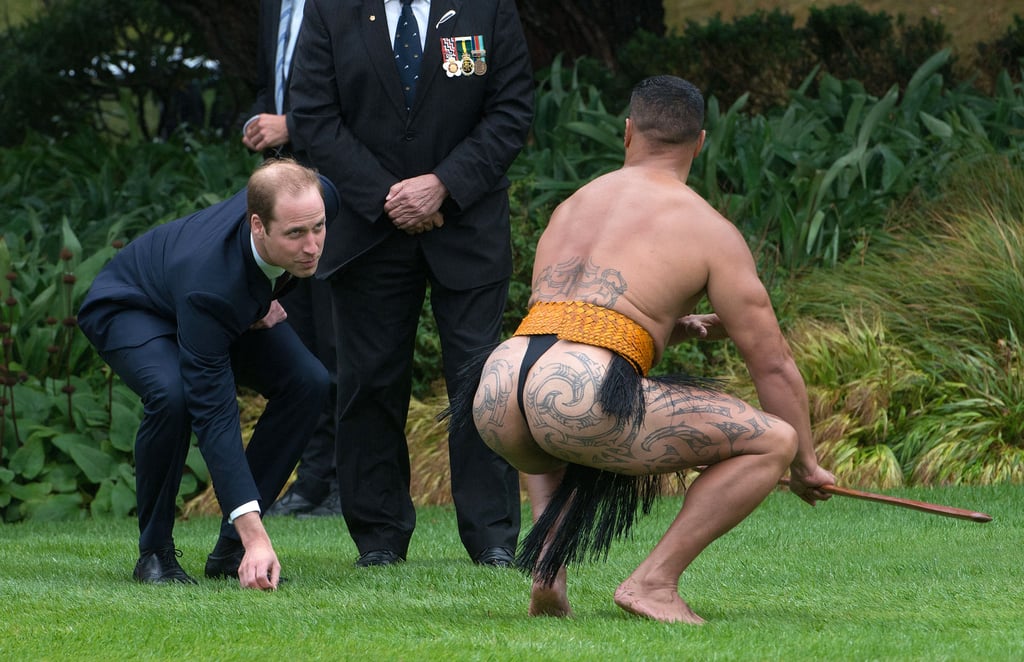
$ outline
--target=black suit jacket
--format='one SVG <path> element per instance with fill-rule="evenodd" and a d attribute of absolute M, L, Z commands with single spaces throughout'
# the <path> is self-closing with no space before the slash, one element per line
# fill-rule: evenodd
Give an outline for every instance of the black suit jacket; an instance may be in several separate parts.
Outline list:
<path fill-rule="evenodd" d="M 81 330 L 101 353 L 139 346 L 159 336 L 176 336 L 182 378 L 193 427 L 214 481 L 229 508 L 259 497 L 244 455 L 230 352 L 232 344 L 256 322 L 267 314 L 273 295 L 271 283 L 253 258 L 246 208 L 246 194 L 244 190 L 225 201 L 181 219 L 158 226 L 126 245 L 96 277 L 80 308 L 78 319 Z M 336 190 L 322 178 L 327 215 L 337 210 Z"/>
<path fill-rule="evenodd" d="M 293 60 L 293 74 L 289 94 L 295 129 L 292 138 L 297 154 L 314 165 L 337 185 L 344 204 L 327 237 L 318 277 L 328 277 L 396 230 L 382 210 L 389 187 L 403 179 L 434 172 L 451 193 L 443 205 L 444 226 L 417 236 L 432 271 L 444 285 L 458 290 L 496 282 L 512 273 L 506 171 L 525 143 L 533 112 L 532 69 L 514 0 L 432 0 L 430 12 L 422 63 L 413 108 L 406 111 L 382 0 L 307 0 L 300 39 Z M 442 37 L 481 36 L 488 70 L 482 75 L 448 77 L 443 70 Z M 448 11 L 455 15 L 441 23 Z"/>

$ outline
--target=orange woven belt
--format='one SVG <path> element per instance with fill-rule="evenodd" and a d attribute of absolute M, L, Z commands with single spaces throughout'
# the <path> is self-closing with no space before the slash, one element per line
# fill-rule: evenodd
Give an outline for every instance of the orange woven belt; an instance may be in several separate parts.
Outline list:
<path fill-rule="evenodd" d="M 515 336 L 553 334 L 560 339 L 606 348 L 629 360 L 640 375 L 646 375 L 652 366 L 654 354 L 654 341 L 645 329 L 629 318 L 613 310 L 585 302 L 572 301 L 568 302 L 536 302 L 515 332 Z"/>

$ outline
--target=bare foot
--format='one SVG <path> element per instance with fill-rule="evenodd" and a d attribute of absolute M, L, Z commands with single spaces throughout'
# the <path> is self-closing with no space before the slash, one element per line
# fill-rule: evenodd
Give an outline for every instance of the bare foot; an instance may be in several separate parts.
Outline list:
<path fill-rule="evenodd" d="M 630 578 L 625 580 L 615 591 L 614 598 L 616 605 L 628 612 L 639 616 L 659 621 L 672 623 L 679 622 L 696 625 L 704 624 L 704 620 L 689 608 L 687 603 L 683 601 L 674 588 L 649 588 Z"/>
<path fill-rule="evenodd" d="M 535 580 L 532 586 L 528 615 L 537 616 L 569 617 L 573 614 L 567 595 L 566 569 L 562 567 L 552 585 L 546 586 Z"/>

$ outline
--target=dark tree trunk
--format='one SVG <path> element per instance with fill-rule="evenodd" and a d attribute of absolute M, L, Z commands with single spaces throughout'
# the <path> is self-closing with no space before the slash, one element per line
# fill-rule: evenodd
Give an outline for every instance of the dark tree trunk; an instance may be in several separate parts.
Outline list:
<path fill-rule="evenodd" d="M 665 33 L 663 0 L 633 0 L 627 3 L 616 0 L 517 0 L 517 5 L 527 38 L 533 66 L 538 69 L 548 65 L 557 53 L 564 52 L 570 60 L 585 55 L 595 58 L 614 70 L 617 63 L 617 49 L 639 28 L 661 35 Z M 224 73 L 254 84 L 258 14 L 258 0 L 163 0 L 167 5 L 187 18 L 199 28 L 207 43 L 209 55 L 221 62 Z"/>

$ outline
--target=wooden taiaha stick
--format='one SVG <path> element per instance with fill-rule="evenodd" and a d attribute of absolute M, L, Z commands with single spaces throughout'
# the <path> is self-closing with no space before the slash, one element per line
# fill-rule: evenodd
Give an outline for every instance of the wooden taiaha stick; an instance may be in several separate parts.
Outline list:
<path fill-rule="evenodd" d="M 876 493 L 840 487 L 835 485 L 826 485 L 819 487 L 822 491 L 832 494 L 883 503 L 912 509 L 928 513 L 972 521 L 980 523 L 986 523 L 991 521 L 992 517 L 984 513 L 908 499 L 884 495 Z M 782 485 L 789 486 L 789 478 L 784 477 L 778 482 Z"/>

